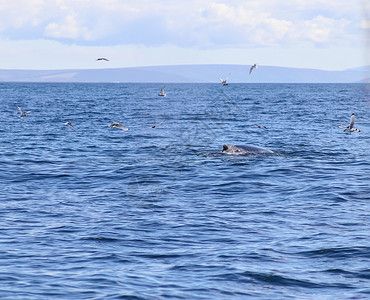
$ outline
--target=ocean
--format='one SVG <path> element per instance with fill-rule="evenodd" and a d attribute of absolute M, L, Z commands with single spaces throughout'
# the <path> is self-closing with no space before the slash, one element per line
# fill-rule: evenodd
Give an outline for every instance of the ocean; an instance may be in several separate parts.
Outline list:
<path fill-rule="evenodd" d="M 370 299 L 370 90 L 368 84 L 219 84 L 166 84 L 166 97 L 157 96 L 163 84 L 85 83 L 13 83 L 1 82 L 0 91 L 0 299 Z M 221 153 L 223 144 L 250 144 L 272 150 L 272 155 L 229 155 Z M 347 133 L 337 126 L 348 126 L 352 112 L 356 115 L 355 126 L 362 132 Z M 130 129 L 109 128 L 111 121 L 120 123 Z M 30 113 L 22 119 L 17 106 Z M 76 130 L 63 123 L 70 121 Z"/>

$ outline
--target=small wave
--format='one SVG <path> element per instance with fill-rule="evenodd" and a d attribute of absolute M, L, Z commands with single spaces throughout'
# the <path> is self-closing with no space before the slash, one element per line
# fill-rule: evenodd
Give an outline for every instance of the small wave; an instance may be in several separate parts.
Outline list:
<path fill-rule="evenodd" d="M 312 257 L 323 257 L 344 258 L 352 258 L 357 257 L 370 258 L 370 247 L 340 247 L 336 248 L 325 248 L 311 251 L 301 252 L 302 255 Z"/>
<path fill-rule="evenodd" d="M 84 237 L 82 238 L 81 239 L 81 240 L 90 241 L 94 241 L 100 243 L 112 243 L 117 242 L 122 240 L 116 238 L 100 237 Z"/>
<path fill-rule="evenodd" d="M 218 275 L 216 276 L 216 280 L 222 280 L 233 281 L 243 283 L 248 283 L 261 282 L 266 283 L 271 285 L 296 287 L 311 288 L 327 288 L 329 284 L 325 284 L 325 285 L 312 282 L 307 280 L 303 280 L 295 279 L 288 277 L 280 275 L 268 273 L 264 273 L 252 272 L 247 271 L 240 273 L 233 273 Z M 331 287 L 352 288 L 348 285 L 338 284 L 339 285 L 330 285 Z"/>
<path fill-rule="evenodd" d="M 165 259 L 174 259 L 188 257 L 193 257 L 196 255 L 192 254 L 177 254 L 175 253 L 171 254 L 172 253 L 164 254 L 159 254 L 161 253 L 156 254 L 152 253 L 154 254 L 138 254 L 134 256 L 136 256 L 144 258 L 153 259 L 160 259 L 158 260 Z"/>
<path fill-rule="evenodd" d="M 345 277 L 357 278 L 366 279 L 370 279 L 370 269 L 359 270 L 355 272 L 353 272 L 341 269 L 326 269 L 328 270 L 323 271 L 327 273 L 341 275 Z"/>
<path fill-rule="evenodd" d="M 357 275 L 357 277 L 365 279 L 370 279 L 370 269 L 367 269 L 359 271 L 356 275 Z"/>

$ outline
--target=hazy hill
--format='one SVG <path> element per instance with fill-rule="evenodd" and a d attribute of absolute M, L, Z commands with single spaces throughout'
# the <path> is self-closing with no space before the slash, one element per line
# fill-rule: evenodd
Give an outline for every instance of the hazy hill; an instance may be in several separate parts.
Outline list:
<path fill-rule="evenodd" d="M 92 69 L 58 70 L 0 70 L 0 81 L 46 82 L 148 82 L 171 83 L 202 82 L 200 83 L 215 82 L 219 82 L 220 77 L 225 78 L 231 73 L 229 79 L 229 83 L 342 83 L 367 82 L 370 74 L 370 67 L 365 67 L 340 71 L 327 71 L 314 69 L 292 68 L 284 67 L 262 66 L 254 70 L 249 76 L 249 65 L 178 65 L 176 66 L 163 66 L 120 68 Z"/>

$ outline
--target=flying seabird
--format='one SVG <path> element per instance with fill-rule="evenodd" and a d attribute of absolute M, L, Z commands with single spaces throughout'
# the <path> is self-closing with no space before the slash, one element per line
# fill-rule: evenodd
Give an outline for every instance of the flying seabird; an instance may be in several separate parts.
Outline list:
<path fill-rule="evenodd" d="M 225 78 L 225 79 L 224 81 L 221 77 L 220 80 L 221 82 L 223 86 L 224 86 L 228 85 L 227 81 L 231 73 Z"/>
<path fill-rule="evenodd" d="M 160 96 L 166 97 L 166 94 L 164 92 L 165 86 L 163 86 L 161 90 L 160 94 L 157 95 Z"/>
<path fill-rule="evenodd" d="M 70 123 L 72 122 L 68 122 L 64 123 L 64 125 L 68 125 L 69 126 L 74 130 L 75 130 L 74 126 Z"/>
<path fill-rule="evenodd" d="M 360 132 L 360 130 L 354 127 L 355 118 L 355 114 L 354 113 L 351 115 L 350 122 L 349 126 L 345 127 L 341 126 L 337 126 L 339 127 L 343 129 L 344 129 L 344 131 L 354 132 L 352 131 Z"/>
<path fill-rule="evenodd" d="M 110 61 L 106 58 L 104 57 L 100 57 L 95 60 L 99 61 Z"/>
<path fill-rule="evenodd" d="M 123 125 L 116 122 L 113 122 L 108 126 L 112 128 L 116 127 L 126 131 L 129 130 L 128 128 Z"/>
<path fill-rule="evenodd" d="M 17 106 L 21 113 L 20 118 L 22 118 L 26 116 L 27 114 L 31 112 L 32 111 L 28 111 L 24 112 L 19 106 Z"/>
<path fill-rule="evenodd" d="M 259 128 L 263 128 L 267 129 L 267 127 L 263 125 L 253 124 L 249 125 L 250 126 L 257 126 Z"/>
<path fill-rule="evenodd" d="M 258 66 L 256 63 L 254 64 L 250 67 L 249 74 L 250 75 L 253 70 L 253 69 L 257 69 L 258 67 Z"/>

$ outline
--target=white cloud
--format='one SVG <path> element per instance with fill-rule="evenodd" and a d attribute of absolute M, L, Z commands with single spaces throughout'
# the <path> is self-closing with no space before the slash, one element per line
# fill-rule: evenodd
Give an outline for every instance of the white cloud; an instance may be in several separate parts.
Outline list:
<path fill-rule="evenodd" d="M 0 35 L 10 38 L 36 38 L 69 39 L 71 43 L 96 45 L 111 44 L 145 44 L 149 45 L 173 43 L 181 45 L 204 47 L 215 46 L 245 46 L 272 45 L 282 43 L 294 43 L 303 40 L 310 40 L 315 43 L 329 42 L 338 38 L 345 39 L 353 38 L 354 26 L 360 28 L 361 20 L 356 18 L 355 5 L 345 0 L 314 0 L 310 1 L 302 0 L 271 1 L 266 0 L 254 1 L 249 0 L 221 1 L 216 0 L 212 3 L 202 0 L 177 1 L 176 3 L 164 0 L 160 1 L 138 0 L 131 2 L 116 0 L 0 0 Z M 340 30 L 334 29 L 339 25 Z"/>
<path fill-rule="evenodd" d="M 351 46 L 357 54 L 364 40 L 364 33 L 369 31 L 368 8 L 364 14 L 362 8 L 367 7 L 362 0 L 349 1 L 345 0 L 181 0 L 174 1 L 166 0 L 137 0 L 133 1 L 119 0 L 0 0 L 0 40 L 42 43 L 49 40 L 58 54 L 57 45 L 68 51 L 80 51 L 99 56 L 97 49 L 110 55 L 110 49 L 115 49 L 113 55 L 118 55 L 118 48 L 125 53 L 127 60 L 125 65 L 159 64 L 164 63 L 160 51 L 174 51 L 180 55 L 169 54 L 165 55 L 168 63 L 190 63 L 198 60 L 210 63 L 207 55 L 214 57 L 221 55 L 217 60 L 222 63 L 233 62 L 227 52 L 236 53 L 251 52 L 255 49 L 268 48 L 292 49 L 304 44 L 306 48 L 338 49 Z M 181 58 L 186 55 L 190 55 L 189 62 Z M 137 51 L 135 55 L 129 51 Z"/>
<path fill-rule="evenodd" d="M 295 29 L 290 33 L 292 41 L 298 40 L 299 41 L 312 41 L 318 43 L 336 43 L 347 44 L 351 38 L 350 36 L 351 34 L 347 29 L 350 25 L 350 21 L 343 19 L 337 20 L 319 15 L 311 20 L 304 20 L 297 23 Z"/>
<path fill-rule="evenodd" d="M 370 20 L 363 20 L 361 23 L 361 28 L 366 29 L 370 29 Z"/>
<path fill-rule="evenodd" d="M 219 23 L 228 23 L 231 25 L 241 26 L 246 25 L 253 26 L 259 23 L 266 18 L 268 18 L 270 14 L 269 12 L 256 12 L 249 7 L 239 6 L 229 6 L 225 4 L 221 3 L 212 3 L 207 7 L 203 11 L 204 22 Z"/>
<path fill-rule="evenodd" d="M 75 39 L 92 40 L 94 35 L 89 31 L 87 27 L 80 26 L 77 21 L 76 16 L 72 15 L 68 15 L 64 17 L 63 22 L 59 23 L 60 24 L 53 22 L 48 24 L 45 28 L 45 36 L 54 38 L 58 39 L 59 38 Z"/>
<path fill-rule="evenodd" d="M 40 8 L 43 4 L 43 0 L 36 0 L 24 1 L 26 0 L 14 1 L 0 0 L 0 31 L 5 30 L 9 28 L 21 28 L 25 26 L 37 26 L 39 22 L 39 16 Z"/>

